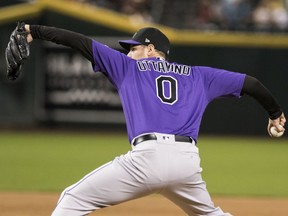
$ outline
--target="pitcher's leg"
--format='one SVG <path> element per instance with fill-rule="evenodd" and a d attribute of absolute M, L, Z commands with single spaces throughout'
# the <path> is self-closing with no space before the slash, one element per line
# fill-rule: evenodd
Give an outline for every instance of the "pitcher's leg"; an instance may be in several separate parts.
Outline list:
<path fill-rule="evenodd" d="M 204 216 L 230 216 L 231 214 L 223 212 L 220 207 L 215 207 L 208 192 L 206 188 L 205 182 L 200 179 L 192 184 L 182 185 L 180 184 L 176 186 L 162 192 L 161 194 L 169 199 L 181 208 L 190 216 L 195 216 L 199 215 Z"/>
<path fill-rule="evenodd" d="M 53 216 L 82 216 L 87 215 L 93 211 L 100 208 L 107 207 L 113 205 L 145 195 L 145 193 L 149 193 L 145 189 L 145 187 L 143 187 L 121 166 L 117 163 L 117 159 L 100 167 L 87 175 L 80 181 L 64 190 L 52 215 Z"/>
<path fill-rule="evenodd" d="M 175 183 L 168 186 L 160 193 L 182 208 L 188 215 L 194 216 L 199 215 L 204 216 L 222 216 L 227 215 L 225 216 L 231 215 L 223 212 L 220 207 L 215 207 L 211 199 L 209 192 L 207 191 L 206 184 L 203 180 L 201 175 L 202 169 L 200 166 L 200 158 L 198 154 L 194 154 L 184 162 L 188 165 L 188 167 L 185 167 L 186 172 L 190 171 L 195 170 L 195 172 L 191 172 L 191 175 L 181 179 Z M 192 166 L 189 168 L 189 163 Z M 181 160 L 185 159 L 183 156 Z"/>

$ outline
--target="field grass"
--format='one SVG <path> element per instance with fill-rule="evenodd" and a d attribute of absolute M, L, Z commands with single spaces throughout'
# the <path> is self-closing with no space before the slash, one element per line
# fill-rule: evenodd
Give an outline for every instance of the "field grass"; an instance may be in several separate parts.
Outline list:
<path fill-rule="evenodd" d="M 60 191 L 77 181 L 86 174 L 104 163 L 109 161 L 118 155 L 126 153 L 130 148 L 126 134 L 117 133 L 67 132 L 45 132 L 21 131 L 23 132 L 1 131 L 0 136 L 0 191 Z M 203 176 L 207 183 L 208 190 L 214 195 L 266 196 L 283 196 L 288 197 L 288 189 L 287 185 L 288 179 L 288 140 L 284 138 L 278 139 L 272 139 L 268 137 L 257 138 L 249 137 L 215 137 L 201 135 L 198 144 L 202 161 L 203 172 Z"/>
<path fill-rule="evenodd" d="M 204 167 L 203 175 L 207 182 L 207 187 L 212 194 L 237 195 L 277 196 L 288 196 L 288 189 L 287 185 L 288 179 L 288 159 L 287 155 L 288 151 L 288 139 L 274 139 L 267 137 L 258 138 L 238 137 L 230 137 L 226 138 L 222 137 L 215 138 L 211 137 L 203 137 L 200 142 L 199 146 L 202 162 L 202 167 Z"/>

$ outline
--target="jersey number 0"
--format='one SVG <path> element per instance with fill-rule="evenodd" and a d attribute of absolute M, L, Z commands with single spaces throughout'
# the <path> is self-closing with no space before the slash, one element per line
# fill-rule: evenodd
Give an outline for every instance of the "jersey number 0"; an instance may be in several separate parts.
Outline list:
<path fill-rule="evenodd" d="M 156 86 L 157 96 L 162 102 L 163 103 L 167 104 L 172 105 L 178 100 L 178 85 L 177 80 L 172 77 L 168 76 L 160 76 L 156 78 Z"/>

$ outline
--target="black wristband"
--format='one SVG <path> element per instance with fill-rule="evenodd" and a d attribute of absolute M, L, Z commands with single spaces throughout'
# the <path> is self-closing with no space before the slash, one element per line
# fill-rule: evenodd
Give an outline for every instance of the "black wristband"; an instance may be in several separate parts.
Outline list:
<path fill-rule="evenodd" d="M 270 114 L 269 113 L 269 118 L 272 120 L 274 120 L 278 118 L 282 115 L 283 111 L 281 110 L 278 111 Z"/>

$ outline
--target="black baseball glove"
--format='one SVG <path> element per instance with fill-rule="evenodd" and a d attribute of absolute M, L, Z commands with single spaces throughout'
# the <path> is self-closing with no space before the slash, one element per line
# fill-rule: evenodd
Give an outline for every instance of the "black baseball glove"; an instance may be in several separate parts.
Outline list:
<path fill-rule="evenodd" d="M 27 42 L 27 38 L 28 32 L 26 32 L 25 27 L 25 23 L 23 22 L 18 22 L 17 26 L 13 32 L 11 33 L 10 40 L 7 46 L 5 54 L 7 67 L 7 78 L 10 80 L 16 80 L 19 76 L 21 73 L 21 68 L 24 62 L 24 60 L 28 58 L 30 52 L 29 47 L 29 43 Z"/>

